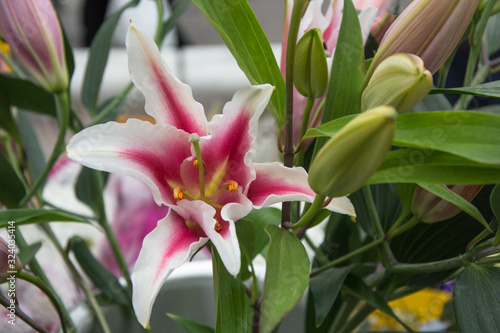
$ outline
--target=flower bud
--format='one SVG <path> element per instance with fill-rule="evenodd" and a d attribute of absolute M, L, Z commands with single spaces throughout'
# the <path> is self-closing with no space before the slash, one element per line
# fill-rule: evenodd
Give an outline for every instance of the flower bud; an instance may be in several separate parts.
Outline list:
<path fill-rule="evenodd" d="M 0 5 L 0 31 L 11 49 L 12 53 L 21 64 L 33 77 L 39 85 L 50 92 L 58 92 L 67 89 L 69 80 L 66 65 L 62 33 L 57 16 L 50 0 L 1 0 Z"/>
<path fill-rule="evenodd" d="M 318 153 L 311 165 L 309 171 L 309 185 L 318 194 L 330 197 L 337 197 L 352 193 L 364 185 L 381 164 L 391 145 L 395 130 L 395 120 L 397 113 L 393 107 L 387 106 L 380 106 L 360 114 L 346 125 L 329 140 Z"/>
<path fill-rule="evenodd" d="M 421 222 L 428 223 L 433 223 L 446 220 L 458 214 L 461 210 L 460 208 L 445 200 L 431 193 L 419 186 L 418 185 L 413 196 L 412 207 L 412 212 Z M 472 201 L 482 188 L 484 185 L 449 185 L 448 188 L 468 201 Z"/>
<path fill-rule="evenodd" d="M 0 284 L 6 282 L 8 278 L 16 274 L 17 273 L 9 273 L 12 272 L 18 272 L 22 269 L 22 265 L 16 254 L 15 248 L 15 244 L 13 242 L 8 244 L 4 239 L 0 237 Z"/>
<path fill-rule="evenodd" d="M 302 37 L 297 44 L 296 49 L 294 68 L 294 84 L 298 92 L 307 97 L 312 98 L 318 98 L 324 95 L 328 82 L 328 68 L 321 30 L 316 27 L 307 31 Z"/>
<path fill-rule="evenodd" d="M 362 110 L 370 109 L 382 105 L 390 105 L 396 108 L 399 113 L 403 113 L 409 111 L 422 100 L 430 91 L 432 87 L 432 74 L 424 68 L 423 61 L 417 56 L 409 54 L 395 54 L 385 59 L 376 69 L 362 95 Z"/>
<path fill-rule="evenodd" d="M 422 58 L 425 66 L 431 73 L 435 73 L 449 56 L 459 41 L 470 21 L 480 0 L 414 0 L 400 15 L 391 26 L 385 35 L 375 56 L 365 79 L 366 84 L 376 68 L 383 60 L 396 53 L 405 53 L 414 54 Z"/>
<path fill-rule="evenodd" d="M 371 29 L 371 32 L 375 38 L 379 43 L 384 38 L 385 34 L 394 21 L 396 17 L 392 14 L 388 12 L 384 14 L 376 17 Z"/>

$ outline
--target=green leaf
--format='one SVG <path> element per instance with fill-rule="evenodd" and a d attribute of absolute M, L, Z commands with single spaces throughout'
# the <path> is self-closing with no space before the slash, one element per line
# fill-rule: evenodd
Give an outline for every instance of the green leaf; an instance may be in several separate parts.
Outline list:
<path fill-rule="evenodd" d="M 272 95 L 268 107 L 276 123 L 278 130 L 283 127 L 285 120 L 285 84 L 280 70 L 266 36 L 247 1 L 221 0 L 192 0 L 195 4 L 206 17 L 225 42 L 227 47 L 233 55 L 242 71 L 245 73 L 251 84 L 263 84 L 268 83 L 276 87 Z"/>
<path fill-rule="evenodd" d="M 403 149 L 389 152 L 382 164 L 368 182 L 369 184 L 386 183 L 417 183 L 440 184 L 488 184 L 500 182 L 500 165 L 488 165 L 479 163 L 453 155 L 430 150 L 412 149 Z"/>
<path fill-rule="evenodd" d="M 160 40 L 163 41 L 172 28 L 174 28 L 177 22 L 184 12 L 188 9 L 191 2 L 190 0 L 180 0 L 172 7 L 171 14 L 168 19 L 164 22 L 161 28 L 160 36 Z"/>
<path fill-rule="evenodd" d="M 17 140 L 20 140 L 19 134 L 11 113 L 11 109 L 10 104 L 9 97 L 5 91 L 0 87 L 0 128 L 3 128 L 7 132 L 14 138 Z"/>
<path fill-rule="evenodd" d="M 103 208 L 102 206 L 102 202 L 97 194 L 101 192 L 104 185 L 97 182 L 101 180 L 101 172 L 96 170 L 91 169 L 86 167 L 83 167 L 77 180 L 75 187 L 75 193 L 77 198 L 81 201 L 87 205 L 95 212 L 99 214 Z M 108 173 L 105 173 L 107 178 Z"/>
<path fill-rule="evenodd" d="M 23 248 L 21 249 L 20 250 L 17 254 L 19 259 L 23 265 L 24 266 L 28 265 L 32 262 L 31 261 L 35 256 L 39 249 L 41 248 L 42 244 L 41 242 L 37 242 Z"/>
<path fill-rule="evenodd" d="M 413 109 L 413 111 L 418 112 L 430 111 L 445 110 L 452 110 L 453 108 L 451 104 L 443 94 L 429 94 L 418 104 Z"/>
<path fill-rule="evenodd" d="M 239 220 L 235 225 L 238 239 L 241 250 L 241 267 L 239 275 L 240 278 L 243 282 L 251 276 L 250 272 L 248 269 L 249 262 L 253 261 L 254 255 L 254 246 L 255 242 L 254 238 L 255 234 L 255 230 L 254 226 L 251 221 L 245 220 Z"/>
<path fill-rule="evenodd" d="M 468 201 L 445 186 L 438 184 L 425 184 L 419 183 L 418 185 L 426 190 L 443 199 L 451 203 L 459 208 L 475 219 L 483 225 L 487 229 L 491 232 L 493 232 L 479 210 L 473 205 Z"/>
<path fill-rule="evenodd" d="M 497 98 L 500 98 L 500 80 L 490 82 L 475 86 L 471 87 L 452 88 L 448 88 L 438 89 L 436 88 L 431 90 L 430 94 L 438 94 L 442 93 L 451 94 L 464 94 L 477 96 Z"/>
<path fill-rule="evenodd" d="M 491 194 L 490 199 L 491 208 L 496 217 L 499 222 L 500 220 L 500 185 L 497 184 L 494 189 L 493 189 Z"/>
<path fill-rule="evenodd" d="M 23 109 L 56 117 L 54 99 L 50 93 L 29 81 L 0 74 L 0 89 L 2 88 L 9 96 L 11 104 Z"/>
<path fill-rule="evenodd" d="M 330 74 L 330 82 L 328 86 L 322 117 L 321 123 L 326 123 L 330 121 L 347 115 L 359 113 L 361 109 L 361 102 L 362 86 L 364 75 L 362 70 L 364 58 L 364 48 L 361 30 L 357 12 L 351 0 L 345 0 L 341 25 Z M 327 140 L 321 139 L 316 141 L 314 152 L 318 152 Z"/>
<path fill-rule="evenodd" d="M 398 318 L 392 310 L 387 304 L 382 297 L 375 292 L 363 282 L 363 280 L 351 274 L 345 281 L 345 285 L 352 294 L 356 297 L 361 299 L 375 308 L 381 311 L 397 320 L 408 332 L 415 332 Z"/>
<path fill-rule="evenodd" d="M 500 115 L 496 114 L 464 111 L 436 111 L 432 112 L 424 112 L 406 113 L 398 116 L 396 120 L 396 130 L 392 145 L 436 150 L 453 154 L 479 162 L 490 164 L 500 164 Z M 306 132 L 305 138 L 324 136 L 332 136 L 355 116 L 341 118 L 319 126 Z"/>
<path fill-rule="evenodd" d="M 178 324 L 188 333 L 213 333 L 214 329 L 203 324 L 181 317 L 167 312 L 167 316 L 174 320 L 177 324 Z"/>
<path fill-rule="evenodd" d="M 90 110 L 93 115 L 95 115 L 97 108 L 97 101 L 103 75 L 107 62 L 113 33 L 122 13 L 128 8 L 136 6 L 139 2 L 139 0 L 132 0 L 124 5 L 117 11 L 108 17 L 102 25 L 93 40 L 89 50 L 89 55 L 84 80 L 82 87 L 82 101 L 85 107 Z"/>
<path fill-rule="evenodd" d="M 129 295 L 125 288 L 120 283 L 116 277 L 103 266 L 100 262 L 96 260 L 94 256 L 90 251 L 87 244 L 84 239 L 78 236 L 73 236 L 69 242 L 71 248 L 80 266 L 95 286 L 101 290 L 112 302 L 127 307 L 131 307 L 131 300 Z"/>
<path fill-rule="evenodd" d="M 18 209 L 0 210 L 0 228 L 7 227 L 8 225 L 8 221 L 15 221 L 16 225 L 23 225 L 37 223 L 60 222 L 75 222 L 88 223 L 88 221 L 81 217 L 77 215 L 68 212 L 64 212 L 56 210 L 36 209 L 22 208 L 24 209 Z"/>
<path fill-rule="evenodd" d="M 272 332 L 274 328 L 278 325 L 286 314 L 293 309 L 299 301 L 306 289 L 309 282 L 310 262 L 304 247 L 298 238 L 293 234 L 274 225 L 268 225 L 265 229 L 269 235 L 271 242 L 268 251 L 266 263 L 266 274 L 261 306 L 261 332 L 266 333 Z"/>
<path fill-rule="evenodd" d="M 18 115 L 18 127 L 19 131 L 26 153 L 28 162 L 32 172 L 35 177 L 39 177 L 39 176 L 43 170 L 46 163 L 45 158 L 41 149 L 40 143 L 38 137 L 34 128 L 32 124 L 32 121 L 27 111 L 19 110 Z"/>
<path fill-rule="evenodd" d="M 216 323 L 215 332 L 219 333 L 250 332 L 252 327 L 253 311 L 251 311 L 249 298 L 245 295 L 245 286 L 240 281 L 229 274 L 221 260 L 219 255 L 214 247 L 212 246 L 213 266 L 214 299 L 216 311 L 215 315 L 216 319 Z"/>
<path fill-rule="evenodd" d="M 500 332 L 500 309 L 499 305 L 500 299 L 500 268 L 496 267 L 483 267 L 475 265 L 470 265 L 464 269 L 457 279 L 454 289 L 453 296 L 453 304 L 457 325 L 461 332 Z"/>
<path fill-rule="evenodd" d="M 319 327 L 324 321 L 331 309 L 340 291 L 344 281 L 355 266 L 354 265 L 344 267 L 336 268 L 328 270 L 311 278 L 310 283 L 310 289 L 314 297 L 316 320 L 316 327 Z"/>
<path fill-rule="evenodd" d="M 26 193 L 25 189 L 23 184 L 10 164 L 1 152 L 0 154 L 0 203 L 8 208 L 13 208 L 18 207 L 19 203 Z M 0 223 L 5 223 L 9 220 L 3 221 L 3 219 Z M 0 214 L 5 211 L 0 210 Z"/>
<path fill-rule="evenodd" d="M 500 13 L 496 13 L 498 14 L 491 16 L 489 20 L 488 21 L 487 29 L 488 47 L 489 54 L 490 56 L 500 50 L 500 43 L 497 42 L 500 40 Z"/>
<path fill-rule="evenodd" d="M 268 207 L 257 209 L 258 210 L 252 210 L 248 215 L 241 219 L 235 224 L 238 225 L 242 221 L 248 221 L 252 223 L 254 227 L 254 242 L 253 251 L 251 255 L 252 260 L 264 249 L 269 242 L 269 235 L 265 232 L 265 228 L 268 224 L 272 224 L 278 226 L 281 222 L 281 210 L 276 208 Z"/>

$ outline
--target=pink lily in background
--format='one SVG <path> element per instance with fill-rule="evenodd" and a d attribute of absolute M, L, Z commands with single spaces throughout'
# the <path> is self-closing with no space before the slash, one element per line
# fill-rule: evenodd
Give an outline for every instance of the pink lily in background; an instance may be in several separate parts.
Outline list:
<path fill-rule="evenodd" d="M 65 57 L 62 31 L 57 16 L 50 0 L 1 0 L 0 5 L 0 32 L 9 45 L 12 53 L 32 76 L 39 85 L 50 92 L 59 92 L 65 90 L 68 86 L 68 76 Z"/>
<path fill-rule="evenodd" d="M 337 42 L 338 35 L 342 18 L 343 0 L 332 0 L 324 15 L 322 9 L 324 0 L 311 1 L 303 17 L 299 28 L 298 39 L 302 37 L 304 33 L 313 28 L 318 28 L 322 30 L 329 72 L 333 61 L 333 56 Z M 366 42 L 375 19 L 378 10 L 378 17 L 384 16 L 387 12 L 392 0 L 354 0 L 353 2 L 356 9 L 360 10 L 359 18 L 362 29 L 363 41 Z M 307 98 L 302 95 L 294 88 L 294 93 L 293 97 L 294 103 L 293 125 L 294 129 L 294 143 L 297 144 L 299 140 L 304 110 Z M 281 63 L 280 67 L 284 78 L 285 77 L 286 59 L 286 46 L 290 21 L 293 7 L 293 0 L 287 0 L 285 10 L 285 18 L 282 42 Z M 314 117 L 314 110 L 317 109 L 323 98 L 318 98 L 314 106 L 310 121 L 309 128 L 319 125 L 321 117 L 316 117 L 316 122 L 312 124 Z"/>
<path fill-rule="evenodd" d="M 226 104 L 222 115 L 217 115 L 208 123 L 202 106 L 193 99 L 190 87 L 179 81 L 163 63 L 157 47 L 149 36 L 141 30 L 131 25 L 127 38 L 127 50 L 132 81 L 145 95 L 147 113 L 156 119 L 156 124 L 133 119 L 121 124 L 114 122 L 89 127 L 74 136 L 67 147 L 68 157 L 86 166 L 100 170 L 128 175 L 137 178 L 149 186 L 158 205 L 163 204 L 170 208 L 167 216 L 159 221 L 157 227 L 146 236 L 132 275 L 133 287 L 133 304 L 138 320 L 144 327 L 148 326 L 153 303 L 163 283 L 172 271 L 187 261 L 200 248 L 210 240 L 219 253 L 226 268 L 234 276 L 240 271 L 240 252 L 234 222 L 243 217 L 253 209 L 284 201 L 312 201 L 316 196 L 308 184 L 306 171 L 301 168 L 286 168 L 278 163 L 252 164 L 251 155 L 255 150 L 258 121 L 268 102 L 273 90 L 271 85 L 250 86 L 237 91 L 232 101 Z M 336 198 L 325 208 L 344 214 L 355 215 L 354 209 L 347 197 Z"/>

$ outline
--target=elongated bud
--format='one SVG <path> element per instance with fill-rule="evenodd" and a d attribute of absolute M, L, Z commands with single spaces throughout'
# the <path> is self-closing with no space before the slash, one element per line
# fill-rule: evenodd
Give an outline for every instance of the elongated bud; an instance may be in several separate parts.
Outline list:
<path fill-rule="evenodd" d="M 435 73 L 449 56 L 459 41 L 470 21 L 480 0 L 414 0 L 401 14 L 391 26 L 385 35 L 376 54 L 365 79 L 365 86 L 376 68 L 383 60 L 396 53 L 405 53 L 414 54 L 422 58 L 425 66 L 431 73 Z"/>
<path fill-rule="evenodd" d="M 0 284 L 6 282 L 8 278 L 16 275 L 16 273 L 22 270 L 22 265 L 16 254 L 16 249 L 15 242 L 10 240 L 9 239 L 9 243 L 0 237 Z"/>
<path fill-rule="evenodd" d="M 307 31 L 302 37 L 297 44 L 296 49 L 294 69 L 294 84 L 298 92 L 307 97 L 316 98 L 323 96 L 326 90 L 328 82 L 328 68 L 321 30 L 316 27 Z"/>
<path fill-rule="evenodd" d="M 377 16 L 372 26 L 371 31 L 376 40 L 380 43 L 383 38 L 395 19 L 394 15 L 388 12 L 385 13 L 385 14 Z"/>
<path fill-rule="evenodd" d="M 419 218 L 421 222 L 432 223 L 443 221 L 448 219 L 458 214 L 461 210 L 461 209 L 449 202 L 431 193 L 419 186 L 418 185 L 413 196 L 412 207 L 412 211 L 413 215 Z M 484 185 L 449 185 L 448 188 L 470 202 L 479 193 L 483 186 Z"/>
<path fill-rule="evenodd" d="M 62 34 L 58 19 L 50 0 L 1 0 L 0 5 L 0 31 L 11 49 L 12 53 L 21 64 L 43 88 L 51 92 L 58 92 L 67 89 L 69 80 L 67 71 Z"/>
<path fill-rule="evenodd" d="M 390 105 L 396 108 L 399 114 L 409 111 L 422 100 L 430 91 L 432 87 L 432 74 L 424 68 L 423 61 L 417 56 L 409 54 L 396 54 L 387 58 L 378 66 L 363 93 L 362 98 L 362 109 L 367 110 L 382 105 Z"/>
<path fill-rule="evenodd" d="M 352 193 L 364 185 L 381 164 L 391 145 L 395 129 L 395 120 L 397 113 L 393 107 L 387 106 L 380 106 L 359 115 L 347 124 L 328 141 L 318 153 L 309 170 L 309 184 L 316 193 L 330 197 L 337 197 Z"/>

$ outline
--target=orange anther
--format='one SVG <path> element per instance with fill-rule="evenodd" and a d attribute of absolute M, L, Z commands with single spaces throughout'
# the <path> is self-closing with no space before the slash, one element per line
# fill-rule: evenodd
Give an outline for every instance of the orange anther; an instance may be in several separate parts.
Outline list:
<path fill-rule="evenodd" d="M 183 192 L 184 189 L 180 187 L 178 187 L 174 189 L 174 199 L 177 200 L 182 200 L 183 198 L 184 193 Z"/>
<path fill-rule="evenodd" d="M 214 228 L 214 229 L 216 232 L 220 232 L 223 228 L 219 221 L 216 219 L 215 218 L 216 222 Z"/>
<path fill-rule="evenodd" d="M 228 186 L 228 190 L 232 193 L 233 193 L 237 192 L 238 186 L 237 182 L 233 181 L 230 181 L 229 185 Z"/>
<path fill-rule="evenodd" d="M 193 160 L 193 166 L 194 168 L 198 168 L 198 160 Z"/>

